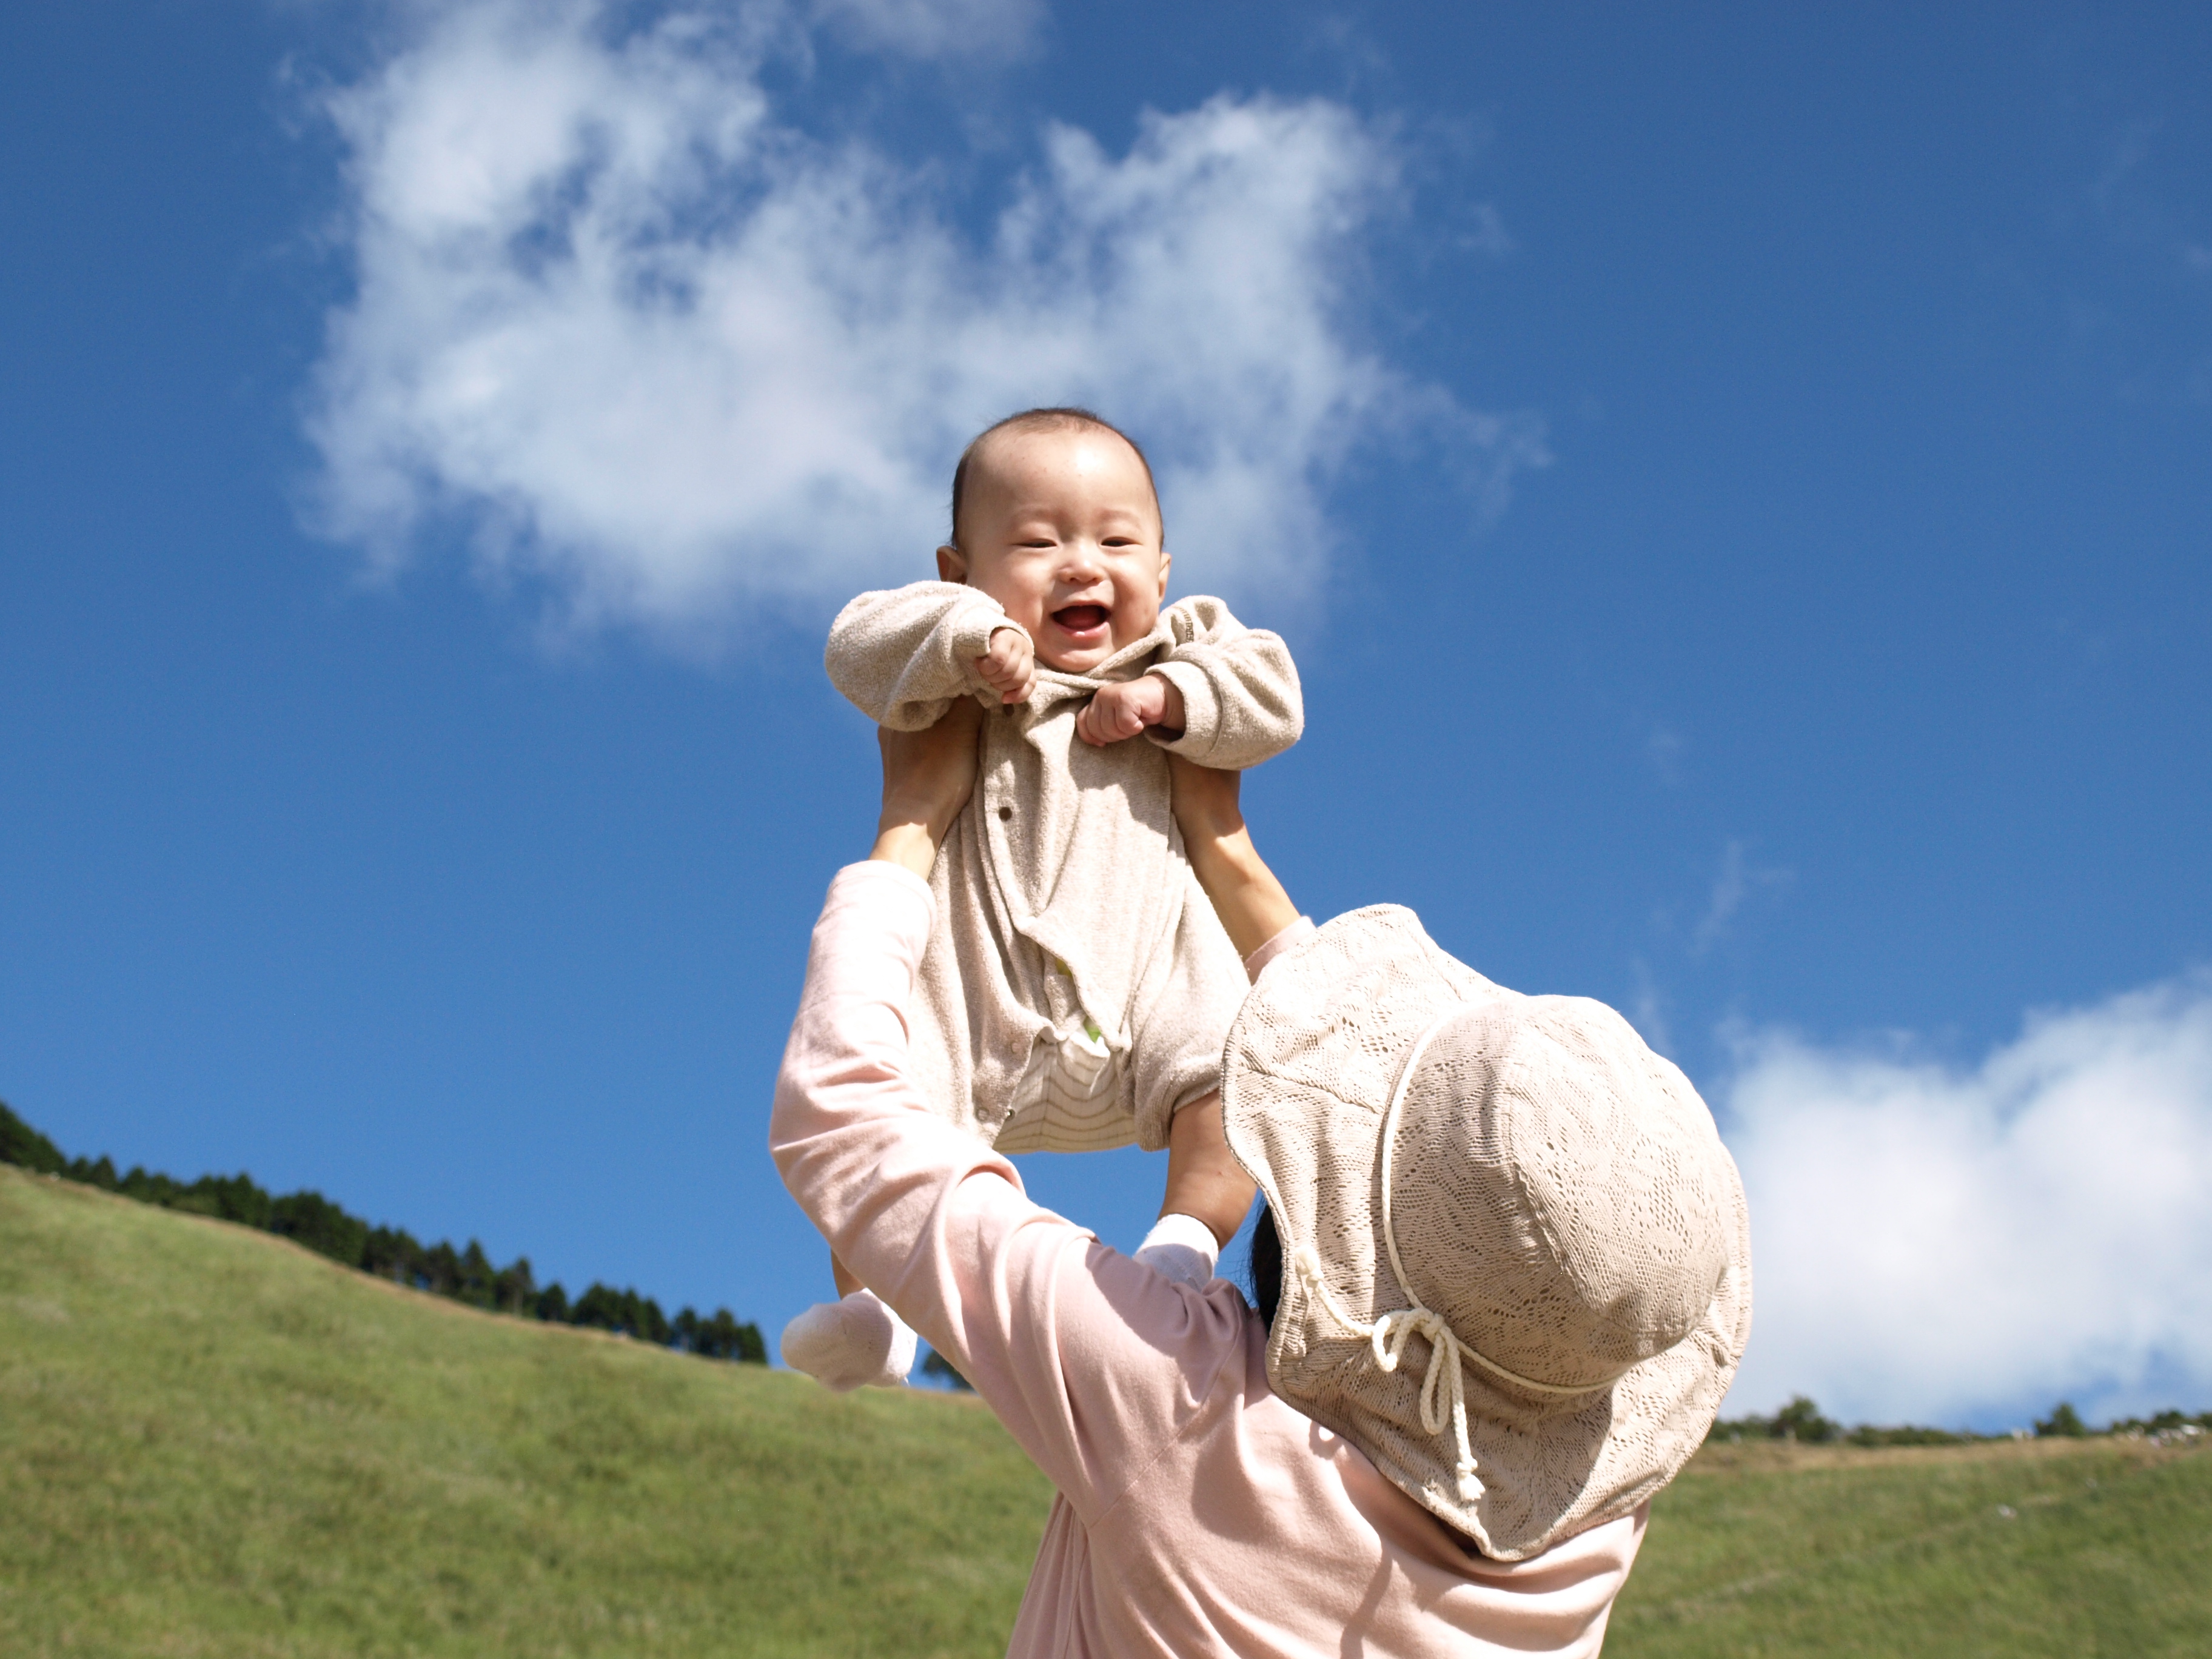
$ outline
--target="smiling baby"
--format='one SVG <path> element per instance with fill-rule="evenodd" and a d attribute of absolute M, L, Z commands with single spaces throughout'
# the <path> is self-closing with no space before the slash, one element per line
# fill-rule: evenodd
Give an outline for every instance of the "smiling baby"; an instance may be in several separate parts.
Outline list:
<path fill-rule="evenodd" d="M 872 720 L 892 729 L 922 730 L 966 695 L 985 703 L 978 783 L 933 866 L 936 916 L 916 988 L 910 1063 L 917 1094 L 1003 1152 L 1103 1150 L 1131 1143 L 1170 1152 L 1164 1218 L 1139 1255 L 1164 1270 L 1201 1280 L 1243 1218 L 1253 1192 L 1219 1133 L 1218 1071 L 1225 1036 L 1248 988 L 1242 964 L 1185 861 L 1170 811 L 1169 752 L 1218 769 L 1246 769 L 1294 744 L 1304 723 L 1297 673 L 1279 637 L 1240 625 L 1218 599 L 1193 596 L 1163 607 L 1170 562 L 1150 466 L 1132 440 L 1088 410 L 1049 408 L 1010 416 L 971 441 L 954 473 L 951 539 L 936 552 L 940 580 L 860 595 L 833 624 L 825 659 L 835 684 Z M 834 1388 L 902 1382 L 915 1352 L 914 1334 L 839 1267 L 843 1299 L 804 1313 L 783 1334 L 784 1358 Z"/>

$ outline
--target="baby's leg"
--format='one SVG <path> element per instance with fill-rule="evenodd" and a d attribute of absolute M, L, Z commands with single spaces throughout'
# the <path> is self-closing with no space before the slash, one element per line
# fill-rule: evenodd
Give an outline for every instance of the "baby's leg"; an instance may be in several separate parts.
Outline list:
<path fill-rule="evenodd" d="M 785 1362 L 840 1393 L 861 1386 L 897 1387 L 905 1382 L 915 1358 L 917 1338 L 914 1330 L 855 1279 L 832 1254 L 833 1277 L 842 1297 L 838 1302 L 811 1307 L 786 1325 L 779 1346 Z"/>
<path fill-rule="evenodd" d="M 1138 1251 L 1138 1258 L 1173 1277 L 1200 1285 L 1212 1277 L 1220 1249 L 1236 1231 L 1249 1210 L 1257 1187 L 1238 1164 L 1225 1142 L 1219 1093 L 1216 1091 L 1176 1111 L 1170 1128 L 1168 1175 L 1160 1220 Z"/>

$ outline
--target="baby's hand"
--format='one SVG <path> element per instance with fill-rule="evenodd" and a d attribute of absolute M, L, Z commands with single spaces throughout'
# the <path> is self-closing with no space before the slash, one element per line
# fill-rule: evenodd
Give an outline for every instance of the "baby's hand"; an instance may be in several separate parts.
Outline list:
<path fill-rule="evenodd" d="M 975 660 L 979 675 L 989 688 L 1000 694 L 1002 705 L 1019 704 L 1029 699 L 1036 680 L 1033 643 L 1024 630 L 1012 625 L 997 628 L 989 637 L 988 652 Z"/>
<path fill-rule="evenodd" d="M 1165 726 L 1180 730 L 1182 717 L 1181 693 L 1163 677 L 1148 674 L 1132 681 L 1103 685 L 1078 717 L 1077 733 L 1084 741 L 1102 747 L 1136 736 L 1149 727 Z"/>

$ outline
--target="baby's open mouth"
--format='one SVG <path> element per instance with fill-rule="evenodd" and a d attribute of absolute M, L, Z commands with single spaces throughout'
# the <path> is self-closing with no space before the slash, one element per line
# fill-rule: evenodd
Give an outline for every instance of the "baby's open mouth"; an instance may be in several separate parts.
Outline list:
<path fill-rule="evenodd" d="M 1105 605 L 1092 604 L 1079 604 L 1065 607 L 1054 612 L 1053 618 L 1063 629 L 1072 633 L 1089 632 L 1104 626 L 1109 612 Z"/>

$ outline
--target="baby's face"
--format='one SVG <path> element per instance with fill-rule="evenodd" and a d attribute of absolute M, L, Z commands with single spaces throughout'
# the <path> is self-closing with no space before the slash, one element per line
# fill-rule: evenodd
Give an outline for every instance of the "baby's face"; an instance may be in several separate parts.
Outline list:
<path fill-rule="evenodd" d="M 1169 571 L 1158 505 L 1144 465 L 1131 447 L 1112 433 L 1074 427 L 997 434 L 972 458 L 957 531 L 963 545 L 938 550 L 942 578 L 975 586 L 995 599 L 1030 635 L 1040 665 L 1060 672 L 1082 674 L 1151 632 L 1157 623 Z"/>

